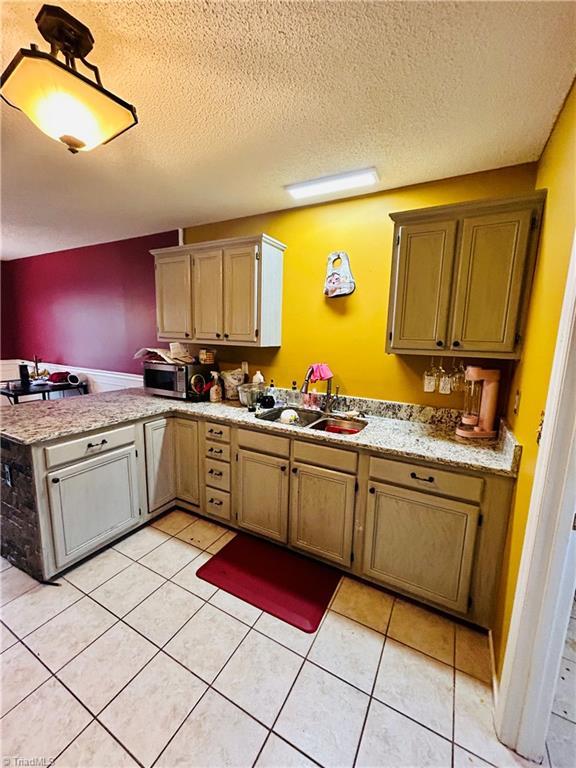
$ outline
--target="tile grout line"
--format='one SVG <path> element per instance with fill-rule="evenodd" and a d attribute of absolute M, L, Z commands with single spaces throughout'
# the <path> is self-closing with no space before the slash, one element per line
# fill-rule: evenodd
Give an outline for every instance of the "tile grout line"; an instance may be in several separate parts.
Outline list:
<path fill-rule="evenodd" d="M 364 716 L 357 743 L 352 766 L 356 766 L 363 738 L 368 717 L 372 704 L 375 689 L 381 665 L 384 652 L 388 638 L 388 633 L 394 609 L 396 602 L 396 598 L 393 598 L 389 614 L 384 633 L 384 641 L 381 648 L 372 686 L 368 701 L 368 705 Z"/>

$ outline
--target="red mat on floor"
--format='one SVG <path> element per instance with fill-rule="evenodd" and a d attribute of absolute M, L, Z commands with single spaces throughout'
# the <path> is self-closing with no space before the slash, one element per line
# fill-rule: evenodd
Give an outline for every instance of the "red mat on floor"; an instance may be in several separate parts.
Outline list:
<path fill-rule="evenodd" d="M 238 535 L 197 571 L 197 576 L 278 618 L 310 634 L 316 630 L 342 575 L 335 569 L 259 539 L 242 535 Z"/>

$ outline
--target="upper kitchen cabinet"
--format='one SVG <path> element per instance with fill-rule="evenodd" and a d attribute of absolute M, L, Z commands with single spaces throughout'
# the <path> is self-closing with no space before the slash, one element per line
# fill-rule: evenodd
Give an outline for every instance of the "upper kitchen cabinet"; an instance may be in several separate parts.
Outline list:
<path fill-rule="evenodd" d="M 386 352 L 402 354 L 432 354 L 501 358 L 516 358 L 520 356 L 522 334 L 534 268 L 545 192 L 541 191 L 533 195 L 514 199 L 481 201 L 461 205 L 443 206 L 391 214 L 395 227 Z"/>
<path fill-rule="evenodd" d="M 159 251 L 155 253 L 155 271 L 157 336 L 159 340 L 191 339 L 192 335 L 191 262 L 189 253 L 180 251 L 176 249 L 168 249 L 163 253 Z"/>
<path fill-rule="evenodd" d="M 263 233 L 258 236 L 226 239 L 152 251 L 156 260 L 156 294 L 159 340 L 187 339 L 200 343 L 264 347 L 281 346 L 283 254 L 286 246 Z M 170 273 L 170 280 L 162 274 L 164 262 L 170 263 L 177 258 L 188 264 L 186 276 L 183 269 L 179 280 Z"/>

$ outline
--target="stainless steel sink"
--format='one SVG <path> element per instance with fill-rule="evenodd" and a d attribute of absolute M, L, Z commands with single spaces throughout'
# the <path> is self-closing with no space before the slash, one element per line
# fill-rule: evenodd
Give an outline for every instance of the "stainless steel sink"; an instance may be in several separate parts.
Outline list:
<path fill-rule="evenodd" d="M 342 417 L 334 415 L 325 416 L 313 423 L 309 424 L 309 429 L 320 430 L 336 434 L 355 434 L 361 431 L 367 426 L 368 422 L 362 419 L 354 418 Z"/>
<path fill-rule="evenodd" d="M 368 422 L 363 419 L 357 418 L 351 418 L 334 414 L 327 414 L 321 411 L 302 408 L 276 407 L 265 411 L 261 413 L 256 414 L 256 418 L 268 421 L 279 421 L 283 412 L 287 410 L 294 410 L 298 415 L 298 421 L 292 424 L 310 429 L 320 430 L 337 434 L 355 434 L 361 431 L 367 426 Z"/>
<path fill-rule="evenodd" d="M 282 407 L 273 408 L 260 413 L 256 414 L 256 418 L 268 421 L 280 421 L 281 414 L 285 411 L 292 410 L 298 414 L 298 421 L 293 424 L 303 427 L 306 427 L 323 417 L 323 413 L 317 410 L 300 408 L 293 408 L 286 406 Z"/>

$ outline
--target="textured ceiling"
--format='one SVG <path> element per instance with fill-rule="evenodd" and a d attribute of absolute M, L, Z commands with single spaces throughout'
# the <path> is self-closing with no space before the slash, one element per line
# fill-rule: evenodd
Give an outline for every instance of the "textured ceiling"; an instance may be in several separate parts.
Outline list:
<path fill-rule="evenodd" d="M 133 0 L 129 2 L 62 2 L 62 6 L 90 27 L 96 40 L 90 59 L 99 65 L 105 86 L 137 106 L 140 124 L 107 146 L 74 156 L 38 131 L 22 114 L 2 103 L 2 258 L 13 258 L 294 206 L 283 185 L 375 164 L 383 189 L 535 160 L 539 156 L 575 74 L 576 3 L 568 2 L 275 2 L 164 2 L 160 0 Z M 20 47 L 36 42 L 46 47 L 33 22 L 41 2 L 2 2 L 2 68 Z"/>

